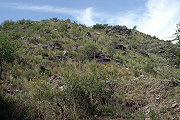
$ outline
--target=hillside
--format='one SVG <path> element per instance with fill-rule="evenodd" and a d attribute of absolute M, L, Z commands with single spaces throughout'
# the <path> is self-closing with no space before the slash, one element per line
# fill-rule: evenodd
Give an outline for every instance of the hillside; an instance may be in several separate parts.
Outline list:
<path fill-rule="evenodd" d="M 136 120 L 158 120 L 179 119 L 180 105 L 180 90 L 179 92 L 180 73 L 177 58 L 170 52 L 173 48 L 178 50 L 177 46 L 170 43 L 140 32 L 134 29 L 130 29 L 125 26 L 113 26 L 97 24 L 92 27 L 87 27 L 84 25 L 78 24 L 69 20 L 60 20 L 55 18 L 39 21 L 23 20 L 15 21 L 4 21 L 0 27 L 1 42 L 5 37 L 13 44 L 8 46 L 16 45 L 16 48 L 12 62 L 3 62 L 2 74 L 0 82 L 0 119 L 5 120 L 86 120 Z"/>

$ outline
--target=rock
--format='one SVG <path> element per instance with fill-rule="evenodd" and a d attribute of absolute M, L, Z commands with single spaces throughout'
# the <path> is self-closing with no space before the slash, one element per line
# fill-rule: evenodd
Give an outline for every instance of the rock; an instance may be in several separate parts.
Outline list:
<path fill-rule="evenodd" d="M 113 28 L 109 31 L 115 32 L 121 34 L 126 34 L 130 35 L 131 31 L 131 30 L 123 26 L 120 26 L 119 25 L 112 27 Z"/>
<path fill-rule="evenodd" d="M 90 32 L 86 32 L 88 33 L 86 34 L 89 38 L 90 37 L 92 36 Z"/>
<path fill-rule="evenodd" d="M 61 44 L 57 43 L 55 43 L 51 46 L 53 46 L 53 50 L 54 49 L 64 50 L 64 49 Z"/>
<path fill-rule="evenodd" d="M 49 79 L 49 82 L 52 83 L 56 83 L 56 84 L 63 81 L 64 79 L 61 77 L 56 75 L 52 75 Z"/>
<path fill-rule="evenodd" d="M 179 85 L 180 83 L 180 82 L 173 81 L 169 81 L 168 84 L 169 87 L 175 87 Z"/>
<path fill-rule="evenodd" d="M 65 49 L 63 52 L 63 54 L 64 56 L 67 52 Z"/>
<path fill-rule="evenodd" d="M 119 64 L 123 64 L 123 60 L 115 59 L 115 61 Z"/>
<path fill-rule="evenodd" d="M 46 69 L 45 66 L 40 66 L 40 72 L 43 73 L 47 70 Z"/>
<path fill-rule="evenodd" d="M 180 112 L 180 106 L 179 108 L 177 108 L 173 111 L 176 112 Z"/>
<path fill-rule="evenodd" d="M 175 108 L 179 106 L 179 104 L 177 103 L 175 103 L 171 105 L 171 108 Z"/>
<path fill-rule="evenodd" d="M 42 53 L 42 57 L 44 58 L 45 57 L 49 57 L 48 53 Z"/>
<path fill-rule="evenodd" d="M 143 78 L 147 76 L 144 75 L 140 75 L 139 77 Z"/>
<path fill-rule="evenodd" d="M 9 94 L 11 94 L 11 90 L 10 89 L 6 89 L 5 92 Z"/>
<path fill-rule="evenodd" d="M 120 44 L 119 44 L 115 46 L 116 49 L 120 49 L 124 51 L 126 50 L 126 47 L 124 45 Z"/>
<path fill-rule="evenodd" d="M 90 58 L 96 60 L 97 62 L 104 63 L 112 61 L 111 60 L 111 59 L 106 57 L 104 54 L 101 54 L 94 56 L 94 58 L 92 57 Z"/>
<path fill-rule="evenodd" d="M 13 91 L 15 92 L 17 92 L 21 91 L 17 89 L 15 90 Z"/>
<path fill-rule="evenodd" d="M 159 51 L 157 52 L 159 53 L 165 53 L 165 50 L 161 50 Z"/>
<path fill-rule="evenodd" d="M 180 118 L 178 117 L 175 117 L 171 118 L 171 120 L 180 120 Z"/>
<path fill-rule="evenodd" d="M 141 73 L 137 72 L 135 72 L 134 76 L 136 77 L 140 77 Z"/>
<path fill-rule="evenodd" d="M 159 95 L 155 97 L 156 103 L 158 103 L 159 105 L 161 98 L 161 96 Z"/>
<path fill-rule="evenodd" d="M 65 86 L 60 86 L 57 88 L 61 91 L 63 91 L 65 88 Z"/>
<path fill-rule="evenodd" d="M 109 58 L 103 57 L 97 60 L 99 62 L 104 62 L 102 63 L 106 62 L 110 62 L 112 60 Z"/>

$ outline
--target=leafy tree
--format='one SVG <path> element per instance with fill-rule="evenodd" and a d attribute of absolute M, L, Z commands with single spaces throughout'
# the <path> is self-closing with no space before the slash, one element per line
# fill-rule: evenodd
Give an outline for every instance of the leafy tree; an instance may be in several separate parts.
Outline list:
<path fill-rule="evenodd" d="M 17 47 L 15 42 L 10 40 L 9 38 L 10 37 L 5 34 L 1 33 L 0 34 L 0 79 L 2 79 L 3 66 L 5 62 L 9 63 L 14 61 L 12 60 L 14 60 Z"/>

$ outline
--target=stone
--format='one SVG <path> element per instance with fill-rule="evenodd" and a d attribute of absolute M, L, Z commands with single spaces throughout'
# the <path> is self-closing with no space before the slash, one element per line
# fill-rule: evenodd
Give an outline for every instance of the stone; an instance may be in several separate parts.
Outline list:
<path fill-rule="evenodd" d="M 61 44 L 57 43 L 55 43 L 51 46 L 53 46 L 53 50 L 54 49 L 64 50 L 64 49 Z"/>
<path fill-rule="evenodd" d="M 180 82 L 176 81 L 169 81 L 168 84 L 169 87 L 178 87 L 176 86 L 180 85 Z"/>
<path fill-rule="evenodd" d="M 63 81 L 65 79 L 60 76 L 56 75 L 53 75 L 49 77 L 49 82 L 52 83 L 57 84 Z"/>
<path fill-rule="evenodd" d="M 45 66 L 40 66 L 40 72 L 43 73 L 47 70 L 46 69 Z"/>
<path fill-rule="evenodd" d="M 157 52 L 159 53 L 165 53 L 165 50 L 161 50 L 159 51 Z"/>
<path fill-rule="evenodd" d="M 178 117 L 174 117 L 170 120 L 180 120 L 180 118 Z"/>
<path fill-rule="evenodd" d="M 177 103 L 175 103 L 171 105 L 171 108 L 175 108 L 179 106 L 179 104 Z"/>
<path fill-rule="evenodd" d="M 93 59 L 97 61 L 98 62 L 102 63 L 106 63 L 111 61 L 111 59 L 106 57 L 106 55 L 102 53 L 98 54 L 93 57 L 90 57 L 91 60 L 93 60 Z"/>
<path fill-rule="evenodd" d="M 124 51 L 126 50 L 126 47 L 124 45 L 120 44 L 119 44 L 115 46 L 116 49 L 120 49 Z"/>
<path fill-rule="evenodd" d="M 102 63 L 106 62 L 110 62 L 112 60 L 109 58 L 103 57 L 97 60 L 99 62 L 104 62 Z"/>
<path fill-rule="evenodd" d="M 131 31 L 131 30 L 123 26 L 121 26 L 117 25 L 117 26 L 112 27 L 111 31 L 121 34 L 125 34 L 130 35 Z"/>
<path fill-rule="evenodd" d="M 92 36 L 90 32 L 87 32 L 87 36 L 90 37 Z"/>
<path fill-rule="evenodd" d="M 48 53 L 42 53 L 42 57 L 49 57 Z"/>
<path fill-rule="evenodd" d="M 65 88 L 65 86 L 60 86 L 57 88 L 61 91 L 63 91 Z"/>

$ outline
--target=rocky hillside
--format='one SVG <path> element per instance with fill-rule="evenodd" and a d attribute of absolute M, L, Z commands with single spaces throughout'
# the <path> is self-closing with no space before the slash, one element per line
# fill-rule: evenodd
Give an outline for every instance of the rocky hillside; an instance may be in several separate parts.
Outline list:
<path fill-rule="evenodd" d="M 111 26 L 104 24 L 97 24 L 91 27 L 87 27 L 84 25 L 78 24 L 69 20 L 60 20 L 56 18 L 39 21 L 23 20 L 15 21 L 4 21 L 0 27 L 1 70 L 0 89 L 0 119 L 5 120 L 95 120 L 170 120 L 168 119 L 176 120 L 180 119 L 179 113 L 180 111 L 180 93 L 179 89 L 180 77 L 179 61 L 172 51 L 179 50 L 178 46 L 151 36 L 140 32 L 134 29 L 130 29 L 125 26 Z"/>

